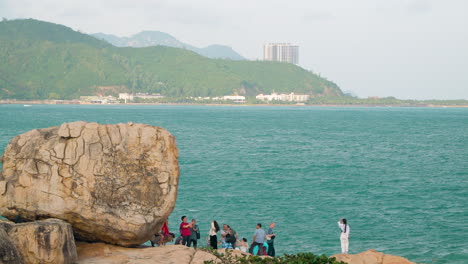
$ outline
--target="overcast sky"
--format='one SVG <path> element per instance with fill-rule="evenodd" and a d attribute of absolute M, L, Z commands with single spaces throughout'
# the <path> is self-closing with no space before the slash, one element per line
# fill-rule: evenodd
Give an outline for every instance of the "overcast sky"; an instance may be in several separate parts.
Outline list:
<path fill-rule="evenodd" d="M 87 33 L 100 32 L 122 36 L 128 36 L 144 30 L 156 30 L 168 33 L 186 43 L 201 47 L 213 44 L 229 45 L 243 56 L 252 59 L 262 59 L 262 44 L 269 42 L 290 42 L 300 45 L 300 66 L 314 71 L 335 82 L 345 91 L 351 91 L 360 97 L 375 96 L 393 96 L 404 99 L 468 99 L 468 0 L 292 0 L 286 1 L 264 0 L 79 0 L 0 0 L 0 17 L 11 18 L 33 18 L 62 24 Z"/>

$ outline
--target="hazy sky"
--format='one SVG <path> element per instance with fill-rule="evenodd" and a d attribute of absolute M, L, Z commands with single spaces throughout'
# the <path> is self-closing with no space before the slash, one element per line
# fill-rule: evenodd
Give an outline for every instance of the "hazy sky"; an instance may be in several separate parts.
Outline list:
<path fill-rule="evenodd" d="M 250 59 L 262 59 L 262 45 L 267 42 L 290 42 L 300 45 L 300 66 L 314 71 L 335 82 L 345 91 L 351 91 L 361 97 L 374 96 L 394 96 L 399 98 L 428 99 L 468 99 L 468 0 L 292 0 L 286 1 L 264 0 L 79 0 L 0 0 L 0 17 L 12 18 L 33 18 L 62 24 L 87 33 L 101 32 L 123 36 L 131 35 L 143 30 L 157 30 L 169 33 L 184 42 L 200 47 L 212 44 L 223 44 L 231 46 L 242 55 Z"/>

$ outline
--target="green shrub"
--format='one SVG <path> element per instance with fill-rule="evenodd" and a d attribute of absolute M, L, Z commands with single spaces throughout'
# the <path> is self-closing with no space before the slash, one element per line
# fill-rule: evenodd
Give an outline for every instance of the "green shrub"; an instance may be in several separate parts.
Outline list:
<path fill-rule="evenodd" d="M 205 250 L 216 256 L 218 261 L 224 264 L 346 264 L 346 263 L 337 261 L 334 257 L 330 258 L 324 255 L 318 256 L 311 253 L 286 254 L 283 256 L 271 258 L 269 257 L 265 258 L 258 256 L 238 256 L 233 254 L 227 250 L 223 253 L 218 252 L 213 250 Z M 204 264 L 213 264 L 217 263 L 215 259 L 211 261 L 205 261 Z"/>

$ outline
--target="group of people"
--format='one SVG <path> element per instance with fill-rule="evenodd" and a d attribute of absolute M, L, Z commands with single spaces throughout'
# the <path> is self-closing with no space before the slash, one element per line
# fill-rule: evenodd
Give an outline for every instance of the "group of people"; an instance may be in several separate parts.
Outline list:
<path fill-rule="evenodd" d="M 274 240 L 276 236 L 273 229 L 275 228 L 275 223 L 272 222 L 266 232 L 262 228 L 261 223 L 257 223 L 255 232 L 249 248 L 248 240 L 245 238 L 240 239 L 238 234 L 229 224 L 223 224 L 222 230 L 216 220 L 212 220 L 209 232 L 209 238 L 206 243 L 213 249 L 218 249 L 218 245 L 226 249 L 237 249 L 244 252 L 248 252 L 252 254 L 275 256 Z M 185 245 L 185 246 L 197 248 L 198 240 L 201 238 L 199 226 L 194 218 L 189 223 L 187 216 L 182 216 L 179 228 L 180 235 L 176 239 L 175 244 Z M 169 232 L 167 220 L 159 233 L 155 235 L 155 239 L 151 240 L 152 247 L 156 243 L 159 245 L 163 245 L 167 242 L 175 238 L 174 234 Z M 219 242 L 218 239 L 218 232 L 219 234 Z"/>
<path fill-rule="evenodd" d="M 222 248 L 231 249 L 236 249 L 256 255 L 266 255 L 274 257 L 275 255 L 274 241 L 276 237 L 274 230 L 276 225 L 274 222 L 270 223 L 269 227 L 266 232 L 262 227 L 262 223 L 257 223 L 250 247 L 246 238 L 239 239 L 238 233 L 228 224 L 223 224 L 222 230 L 216 220 L 212 220 L 209 232 L 209 240 L 207 240 L 207 244 L 213 249 L 217 249 L 220 244 Z M 197 242 L 201 237 L 199 227 L 195 219 L 192 219 L 189 223 L 187 216 L 182 216 L 179 230 L 181 235 L 177 237 L 175 244 L 180 244 L 190 247 L 192 244 L 194 248 L 197 248 Z M 343 218 L 338 221 L 338 226 L 341 231 L 340 237 L 342 253 L 348 254 L 349 245 L 350 229 L 346 219 Z M 158 244 L 163 244 L 167 241 L 171 240 L 176 236 L 172 233 L 170 233 L 166 221 L 163 225 L 161 232 L 156 236 L 159 236 Z M 220 238 L 218 242 L 218 232 L 220 234 Z"/>
<path fill-rule="evenodd" d="M 275 256 L 274 241 L 276 234 L 274 233 L 275 223 L 273 222 L 270 224 L 269 229 L 265 232 L 262 228 L 261 223 L 257 223 L 255 232 L 253 236 L 252 243 L 248 247 L 248 242 L 246 238 L 239 239 L 237 232 L 230 226 L 226 224 L 224 224 L 222 229 L 220 229 L 219 224 L 215 220 L 211 222 L 211 227 L 209 233 L 209 243 L 210 247 L 214 249 L 218 249 L 218 244 L 221 244 L 222 248 L 231 249 L 236 249 L 253 254 L 260 255 L 264 255 Z M 220 242 L 218 242 L 218 231 L 220 234 Z"/>

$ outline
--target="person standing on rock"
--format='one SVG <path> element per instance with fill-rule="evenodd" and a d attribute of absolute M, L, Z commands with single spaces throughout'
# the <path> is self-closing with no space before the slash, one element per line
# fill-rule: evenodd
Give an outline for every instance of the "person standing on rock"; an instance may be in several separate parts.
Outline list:
<path fill-rule="evenodd" d="M 211 227 L 209 232 L 210 238 L 210 244 L 211 248 L 216 249 L 218 248 L 217 239 L 217 233 L 218 233 L 220 229 L 218 224 L 217 221 L 213 220 L 211 223 Z"/>
<path fill-rule="evenodd" d="M 234 249 L 236 248 L 236 244 L 238 239 L 238 236 L 235 230 L 230 227 L 229 225 L 224 225 L 227 226 L 227 230 L 225 230 L 226 234 L 225 239 L 225 245 L 223 245 L 223 248 Z"/>
<path fill-rule="evenodd" d="M 266 234 L 266 238 L 268 246 L 268 256 L 270 256 L 275 257 L 274 240 L 276 236 L 273 229 L 275 228 L 275 224 L 276 223 L 272 222 L 269 227 Z"/>
<path fill-rule="evenodd" d="M 349 246 L 350 228 L 348 224 L 347 226 L 347 220 L 343 218 L 338 221 L 338 225 L 341 230 L 341 233 L 340 237 L 342 253 L 344 254 L 348 254 Z"/>
<path fill-rule="evenodd" d="M 262 227 L 261 223 L 257 223 L 256 228 L 256 230 L 253 237 L 252 242 L 249 249 L 249 253 L 253 254 L 253 253 L 255 246 L 258 246 L 258 255 L 264 255 L 263 244 L 264 244 L 265 236 L 265 231 L 260 227 Z"/>
<path fill-rule="evenodd" d="M 187 218 L 186 216 L 182 216 L 181 218 L 182 222 L 180 225 L 180 230 L 182 237 L 182 245 L 189 246 L 190 246 L 190 241 L 191 229 L 192 225 L 191 223 L 187 223 Z"/>
<path fill-rule="evenodd" d="M 191 227 L 190 232 L 191 230 L 190 239 L 188 244 L 189 248 L 193 242 L 193 246 L 196 250 L 197 246 L 197 241 L 200 237 L 199 228 L 197 224 L 196 223 L 196 219 L 192 219 L 191 223 Z"/>
<path fill-rule="evenodd" d="M 232 244 L 228 241 L 231 235 L 231 232 L 229 227 L 227 224 L 223 224 L 223 228 L 220 233 L 221 235 L 220 239 L 221 241 L 222 248 L 227 249 L 232 249 Z"/>

